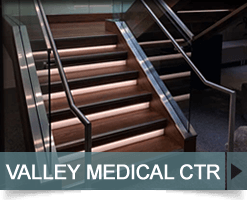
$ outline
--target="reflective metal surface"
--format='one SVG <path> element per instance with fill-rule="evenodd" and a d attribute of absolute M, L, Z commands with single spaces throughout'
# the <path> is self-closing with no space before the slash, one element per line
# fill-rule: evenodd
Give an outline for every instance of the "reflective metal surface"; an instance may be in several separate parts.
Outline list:
<path fill-rule="evenodd" d="M 168 31 L 163 25 L 154 13 L 150 8 L 145 2 L 146 1 L 142 0 L 141 1 L 148 11 L 152 17 L 165 34 L 172 42 L 175 47 L 183 56 L 186 61 L 190 66 L 192 69 L 200 79 L 205 85 L 222 92 L 230 95 L 230 100 L 229 119 L 229 133 L 228 146 L 229 144 L 228 150 L 229 152 L 233 152 L 234 148 L 234 140 L 233 142 L 235 128 L 235 124 L 236 104 L 236 92 L 214 83 L 207 80 L 205 78 L 194 64 L 183 50 L 172 36 Z"/>
<path fill-rule="evenodd" d="M 75 104 L 74 99 L 71 92 L 66 75 L 63 68 L 62 63 L 56 46 L 50 27 L 47 18 L 40 0 L 34 0 L 35 4 L 39 9 L 35 9 L 41 12 L 40 13 L 42 17 L 42 21 L 40 21 L 41 27 L 43 23 L 46 30 L 45 30 L 49 39 L 51 47 L 53 51 L 53 53 L 55 60 L 56 65 L 59 71 L 59 73 L 62 83 L 67 99 L 69 106 L 74 115 L 77 116 L 80 121 L 84 124 L 85 128 L 85 151 L 87 152 L 91 152 L 92 147 L 91 128 L 91 123 L 77 107 Z"/>
<path fill-rule="evenodd" d="M 183 113 L 162 81 L 153 66 L 140 46 L 132 33 L 125 22 L 120 21 L 116 21 L 115 23 L 119 30 L 122 34 L 126 41 L 128 45 L 132 51 L 140 65 L 143 69 L 148 79 L 153 86 L 160 98 L 160 99 L 170 115 L 175 123 L 175 124 L 177 128 L 180 132 L 182 136 L 186 139 L 196 135 L 196 134 L 192 127 L 190 125 L 191 130 L 189 134 L 187 127 L 188 122 L 185 117 Z"/>
<path fill-rule="evenodd" d="M 186 39 L 188 36 L 189 40 L 193 40 L 194 35 L 193 34 L 188 28 L 173 11 L 165 2 L 166 1 L 160 0 L 156 0 L 162 7 L 172 18 L 174 20 L 187 36 Z"/>
<path fill-rule="evenodd" d="M 49 154 L 47 152 L 49 149 L 49 139 L 48 122 L 46 113 L 44 105 L 42 98 L 42 94 L 39 85 L 39 83 L 34 62 L 26 28 L 24 25 L 18 24 L 6 16 L 5 19 L 12 27 L 13 35 L 13 45 L 16 49 L 18 64 L 15 64 L 15 68 L 20 68 L 20 72 L 21 80 L 23 87 L 26 104 L 32 136 L 35 152 L 43 152 L 44 155 L 37 155 L 37 162 L 39 167 L 42 168 L 44 163 L 50 164 L 51 160 L 57 162 L 59 158 L 51 159 Z M 52 151 L 56 153 L 56 151 L 53 139 L 52 140 Z M 42 174 L 42 169 L 39 169 L 40 177 Z"/>

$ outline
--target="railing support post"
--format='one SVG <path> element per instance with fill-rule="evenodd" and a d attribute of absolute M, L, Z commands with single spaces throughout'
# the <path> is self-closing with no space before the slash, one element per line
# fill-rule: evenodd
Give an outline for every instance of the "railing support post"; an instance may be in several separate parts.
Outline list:
<path fill-rule="evenodd" d="M 234 141 L 235 125 L 236 103 L 236 94 L 234 91 L 234 93 L 230 95 L 230 101 L 229 118 L 229 129 L 228 146 L 228 152 L 233 152 L 234 150 Z"/>

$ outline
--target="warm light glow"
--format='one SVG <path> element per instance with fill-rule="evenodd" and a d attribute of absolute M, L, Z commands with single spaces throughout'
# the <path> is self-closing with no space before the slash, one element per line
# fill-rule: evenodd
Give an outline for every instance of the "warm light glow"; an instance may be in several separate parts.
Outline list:
<path fill-rule="evenodd" d="M 161 44 L 172 43 L 171 40 L 160 40 L 158 41 L 151 41 L 143 42 L 139 42 L 139 45 L 143 46 L 146 45 L 150 45 Z M 177 39 L 176 42 L 184 42 L 184 39 Z"/>
<path fill-rule="evenodd" d="M 173 60 L 181 58 L 183 58 L 182 54 L 180 53 L 176 54 L 172 54 L 166 55 L 157 56 L 149 57 L 149 59 L 151 62 L 165 60 Z M 188 57 L 191 57 L 191 53 L 187 52 L 189 53 L 186 53 Z"/>
<path fill-rule="evenodd" d="M 228 9 L 213 9 L 211 10 L 189 10 L 179 11 L 176 13 L 198 13 L 213 12 L 228 12 L 232 10 Z"/>
<path fill-rule="evenodd" d="M 126 60 L 120 60 L 122 61 L 118 61 L 108 62 L 98 63 L 86 65 L 81 65 L 68 67 L 64 67 L 64 72 L 67 73 L 71 73 L 81 71 L 97 69 L 102 68 L 116 67 L 119 66 L 126 65 Z M 38 77 L 47 76 L 48 76 L 48 71 L 47 69 L 45 70 L 41 70 L 37 71 L 37 73 Z M 51 70 L 51 75 L 59 74 L 58 69 L 56 68 L 52 69 Z"/>
<path fill-rule="evenodd" d="M 190 99 L 190 94 L 184 94 L 186 95 L 182 95 L 173 97 L 173 99 L 177 102 L 188 100 Z"/>
<path fill-rule="evenodd" d="M 136 136 L 126 139 L 118 141 L 104 145 L 93 148 L 92 147 L 92 152 L 103 152 L 115 149 L 129 145 L 133 144 L 147 140 L 164 135 L 164 130 L 165 129 L 159 130 L 152 132 Z"/>
<path fill-rule="evenodd" d="M 99 46 L 87 47 L 79 48 L 65 49 L 61 49 L 57 51 L 60 53 L 66 53 L 70 52 L 68 53 L 75 52 L 83 51 L 98 50 L 102 50 L 100 49 L 104 50 L 109 49 L 113 49 L 117 47 L 117 45 L 107 45 L 105 46 Z"/>
<path fill-rule="evenodd" d="M 58 51 L 59 55 L 61 53 L 71 53 L 71 55 L 76 52 L 90 51 L 93 50 L 104 50 L 117 48 L 117 45 L 106 45 L 104 46 L 97 46 L 87 47 L 77 48 L 63 49 L 59 49 Z M 47 51 L 37 51 L 32 54 L 35 56 L 45 56 L 47 55 Z M 53 58 L 53 51 L 51 55 Z"/>
<path fill-rule="evenodd" d="M 163 81 L 168 80 L 180 78 L 188 77 L 192 74 L 191 73 L 189 70 L 188 72 L 184 72 L 171 74 L 160 76 L 161 80 L 165 80 Z"/>
<path fill-rule="evenodd" d="M 105 118 L 119 115 L 124 114 L 131 112 L 137 111 L 149 108 L 150 104 L 149 102 L 147 103 L 145 103 L 133 105 L 125 107 L 119 108 L 112 110 L 105 111 L 98 113 L 92 114 L 85 116 L 90 120 L 88 121 L 93 121 Z M 67 127 L 69 126 L 76 125 L 81 123 L 79 119 L 77 118 L 71 118 L 73 119 L 68 119 L 61 121 L 57 122 L 53 122 L 51 125 L 53 131 L 54 130 Z"/>
<path fill-rule="evenodd" d="M 124 87 L 132 86 L 137 85 L 137 80 L 133 80 L 129 81 L 121 82 L 109 84 L 97 86 L 85 88 L 73 90 L 71 92 L 73 96 L 81 95 L 83 94 L 96 92 L 100 91 L 107 90 Z M 66 96 L 65 93 L 66 92 L 57 92 L 59 93 L 55 93 L 51 94 L 51 99 L 55 99 L 64 98 Z M 49 99 L 49 95 L 47 94 L 45 95 L 43 95 L 43 100 L 46 101 Z"/>

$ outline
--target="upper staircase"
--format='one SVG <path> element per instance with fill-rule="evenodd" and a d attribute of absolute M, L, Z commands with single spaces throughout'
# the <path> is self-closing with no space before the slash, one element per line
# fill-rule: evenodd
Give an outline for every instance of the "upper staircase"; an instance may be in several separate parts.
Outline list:
<path fill-rule="evenodd" d="M 155 0 L 151 1 L 145 1 L 167 28 L 173 29 L 171 31 L 174 37 L 177 38 L 177 30 L 174 29 L 170 20 L 167 20 L 167 13 L 171 14 L 171 11 L 167 11 L 163 3 L 167 4 L 172 11 L 186 26 L 192 34 L 190 40 L 194 41 L 200 38 L 204 37 L 208 38 L 213 36 L 215 34 L 220 32 L 236 22 L 240 19 L 246 14 L 247 6 L 246 1 L 242 0 L 228 2 L 224 1 L 205 1 L 183 0 Z M 133 31 L 136 37 L 140 37 L 144 33 L 152 30 L 157 29 L 154 23 L 150 18 L 148 13 L 143 11 L 143 7 L 141 1 L 137 0 L 133 4 L 131 8 L 125 13 L 124 18 L 128 23 L 128 25 L 132 27 L 135 23 Z M 132 14 L 139 11 L 139 15 L 134 17 Z"/>

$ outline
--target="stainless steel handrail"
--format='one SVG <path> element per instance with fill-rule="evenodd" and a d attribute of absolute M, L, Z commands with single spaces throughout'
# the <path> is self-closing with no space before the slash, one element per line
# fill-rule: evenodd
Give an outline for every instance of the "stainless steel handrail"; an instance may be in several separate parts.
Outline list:
<path fill-rule="evenodd" d="M 92 148 L 91 127 L 91 123 L 77 107 L 75 104 L 74 99 L 71 92 L 67 79 L 66 75 L 64 71 L 60 57 L 54 40 L 48 21 L 42 5 L 40 1 L 41 0 L 34 0 L 36 8 L 36 10 L 39 9 L 42 19 L 40 20 L 42 20 L 46 30 L 47 35 L 49 39 L 50 44 L 53 51 L 54 59 L 55 57 L 55 62 L 59 72 L 64 90 L 65 90 L 66 97 L 70 108 L 74 115 L 77 116 L 80 121 L 84 124 L 85 128 L 85 152 L 91 152 Z"/>
<path fill-rule="evenodd" d="M 173 19 L 179 26 L 183 31 L 189 38 L 191 40 L 193 40 L 194 35 L 188 28 L 180 19 L 174 12 L 165 2 L 164 0 L 157 0 L 162 7 Z"/>
<path fill-rule="evenodd" d="M 144 0 L 141 0 L 141 1 L 152 17 L 156 22 L 158 25 L 162 30 L 167 37 L 171 40 L 173 44 L 176 48 L 183 56 L 186 61 L 190 66 L 196 74 L 205 85 L 230 95 L 230 101 L 229 118 L 228 145 L 228 150 L 229 152 L 233 152 L 234 148 L 234 139 L 235 123 L 236 103 L 236 92 L 234 91 L 214 83 L 207 80 L 205 78 L 202 74 L 194 64 L 183 50 L 169 32 L 163 25 L 154 13 L 146 3 Z"/>

